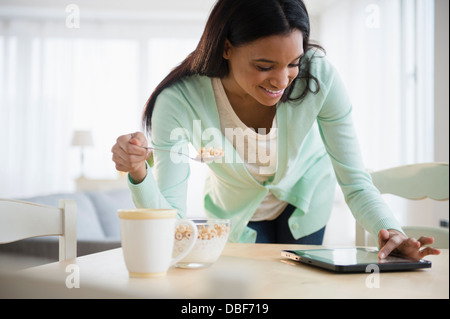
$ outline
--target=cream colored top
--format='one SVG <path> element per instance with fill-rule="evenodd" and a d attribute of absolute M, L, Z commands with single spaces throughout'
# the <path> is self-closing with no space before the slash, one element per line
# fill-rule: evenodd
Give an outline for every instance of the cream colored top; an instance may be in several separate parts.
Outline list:
<path fill-rule="evenodd" d="M 270 132 L 266 135 L 265 129 L 259 129 L 258 132 L 244 124 L 235 113 L 229 101 L 223 86 L 221 80 L 217 78 L 212 78 L 212 84 L 220 119 L 221 128 L 222 132 L 232 144 L 243 161 L 251 174 L 258 182 L 263 183 L 267 181 L 275 175 L 277 164 L 277 141 L 278 133 L 276 117 L 274 118 Z M 250 221 L 274 220 L 281 214 L 286 207 L 288 203 L 278 200 L 270 191 L 263 200 Z"/>

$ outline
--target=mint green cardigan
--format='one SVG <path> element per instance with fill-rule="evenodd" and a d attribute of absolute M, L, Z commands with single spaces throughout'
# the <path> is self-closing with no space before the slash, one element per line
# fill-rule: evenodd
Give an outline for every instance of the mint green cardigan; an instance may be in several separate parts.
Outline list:
<path fill-rule="evenodd" d="M 352 106 L 340 77 L 326 57 L 314 57 L 311 72 L 320 82 L 320 91 L 316 94 L 309 93 L 301 102 L 280 103 L 277 109 L 278 147 L 278 158 L 276 174 L 269 182 L 261 183 L 254 179 L 232 145 L 221 132 L 219 116 L 210 77 L 194 76 L 185 78 L 163 91 L 157 99 L 152 119 L 151 139 L 154 146 L 168 150 L 181 150 L 187 152 L 189 143 L 197 150 L 201 147 L 222 147 L 225 151 L 224 159 L 207 165 L 210 169 L 205 185 L 204 194 L 205 214 L 210 217 L 231 219 L 232 226 L 229 242 L 255 242 L 256 232 L 246 226 L 266 194 L 270 191 L 278 198 L 297 207 L 287 222 L 294 238 L 300 238 L 318 230 L 327 224 L 331 212 L 335 181 L 339 183 L 349 207 L 357 221 L 375 237 L 381 229 L 395 229 L 402 231 L 399 224 L 373 184 L 362 161 L 359 147 L 352 120 Z M 186 214 L 187 184 L 190 173 L 189 163 L 166 152 L 154 151 L 154 167 L 148 167 L 147 177 L 139 184 L 129 183 L 135 207 L 166 208 L 178 209 L 180 218 Z M 297 83 L 293 94 L 301 92 L 304 84 Z M 314 200 L 314 209 L 310 210 Z"/>

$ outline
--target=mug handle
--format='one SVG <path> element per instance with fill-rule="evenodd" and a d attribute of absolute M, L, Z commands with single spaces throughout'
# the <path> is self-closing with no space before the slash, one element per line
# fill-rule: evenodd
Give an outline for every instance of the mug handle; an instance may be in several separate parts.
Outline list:
<path fill-rule="evenodd" d="M 190 239 L 188 240 L 190 241 L 189 245 L 183 252 L 176 256 L 176 257 L 172 258 L 170 266 L 174 265 L 179 261 L 188 255 L 194 246 L 197 240 L 198 232 L 196 225 L 191 221 L 189 220 L 177 219 L 176 221 L 176 225 L 183 224 L 189 224 L 193 231 L 193 233 Z"/>

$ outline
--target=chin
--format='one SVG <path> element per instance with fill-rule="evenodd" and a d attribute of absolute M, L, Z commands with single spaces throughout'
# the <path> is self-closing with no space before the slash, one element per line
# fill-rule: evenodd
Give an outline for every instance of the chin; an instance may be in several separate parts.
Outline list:
<path fill-rule="evenodd" d="M 270 99 L 264 98 L 266 99 L 258 99 L 258 102 L 263 105 L 268 107 L 272 107 L 276 105 L 281 99 L 282 98 L 276 98 Z"/>

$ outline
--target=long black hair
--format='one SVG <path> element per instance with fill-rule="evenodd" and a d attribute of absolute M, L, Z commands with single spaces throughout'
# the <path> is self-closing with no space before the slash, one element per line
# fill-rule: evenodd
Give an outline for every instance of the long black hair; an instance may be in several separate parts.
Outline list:
<path fill-rule="evenodd" d="M 312 48 L 322 49 L 319 45 L 310 43 L 310 24 L 308 12 L 302 0 L 218 0 L 212 10 L 197 48 L 179 65 L 173 69 L 157 87 L 147 101 L 143 117 L 143 125 L 150 132 L 152 114 L 157 97 L 165 89 L 184 77 L 194 75 L 222 78 L 228 75 L 229 71 L 228 61 L 223 58 L 225 40 L 228 39 L 233 46 L 241 46 L 261 38 L 273 35 L 286 35 L 295 30 L 300 30 L 303 35 L 303 46 L 304 52 Z M 299 68 L 299 73 L 295 81 L 305 79 L 305 89 L 298 97 L 291 97 L 294 83 L 286 90 L 281 100 L 283 102 L 293 100 L 301 100 L 310 92 L 316 93 L 320 88 L 316 80 L 309 72 L 310 60 L 306 62 L 303 57 Z M 316 90 L 311 90 L 310 80 L 316 81 Z"/>

